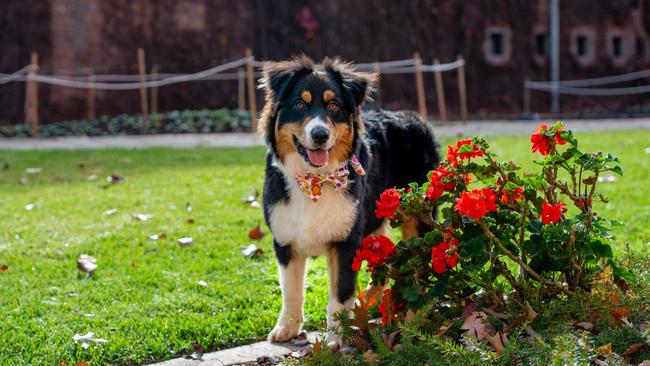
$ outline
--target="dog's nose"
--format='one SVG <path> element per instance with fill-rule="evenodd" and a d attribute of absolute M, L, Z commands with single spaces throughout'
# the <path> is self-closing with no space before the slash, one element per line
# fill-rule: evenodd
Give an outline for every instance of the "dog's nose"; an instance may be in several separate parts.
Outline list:
<path fill-rule="evenodd" d="M 314 143 L 318 145 L 321 145 L 327 142 L 329 138 L 330 132 L 327 128 L 320 126 L 314 128 L 311 132 L 311 138 Z"/>

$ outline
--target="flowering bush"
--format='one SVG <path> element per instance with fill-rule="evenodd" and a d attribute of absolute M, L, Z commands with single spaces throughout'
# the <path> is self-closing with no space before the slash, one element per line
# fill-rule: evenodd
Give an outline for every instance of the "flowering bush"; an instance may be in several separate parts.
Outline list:
<path fill-rule="evenodd" d="M 581 291 L 590 292 L 595 275 L 606 266 L 610 266 L 616 276 L 624 276 L 625 272 L 616 266 L 610 245 L 613 223 L 593 211 L 592 200 L 597 199 L 607 202 L 607 197 L 595 194 L 598 177 L 607 172 L 623 174 L 616 157 L 600 152 L 587 153 L 580 151 L 575 136 L 559 122 L 551 126 L 541 124 L 530 138 L 532 152 L 539 154 L 538 173 L 523 175 L 518 165 L 510 161 L 498 162 L 486 140 L 479 137 L 460 141 L 448 147 L 447 159 L 429 174 L 429 181 L 422 184 L 412 183 L 408 189 L 389 189 L 383 193 L 377 203 L 376 217 L 390 219 L 395 226 L 414 216 L 432 229 L 421 237 L 401 241 L 394 246 L 387 237 L 367 237 L 354 260 L 353 269 L 358 271 L 365 260 L 374 284 L 387 285 L 380 308 L 384 324 L 394 321 L 397 313 L 419 308 L 435 299 L 458 301 L 478 292 L 502 299 L 513 298 L 523 302 L 532 296 L 547 298 L 561 294 L 570 295 Z"/>

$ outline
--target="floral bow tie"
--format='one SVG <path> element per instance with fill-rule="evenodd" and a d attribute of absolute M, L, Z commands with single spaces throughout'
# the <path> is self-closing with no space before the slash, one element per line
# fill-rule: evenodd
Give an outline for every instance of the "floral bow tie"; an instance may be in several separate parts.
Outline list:
<path fill-rule="evenodd" d="M 317 202 L 322 194 L 322 185 L 326 182 L 330 182 L 338 192 L 346 189 L 348 182 L 349 171 L 347 167 L 348 162 L 344 162 L 334 171 L 328 174 L 317 174 L 309 173 L 299 174 L 296 178 L 298 185 L 302 192 L 306 194 L 310 198 L 312 202 Z M 365 171 L 356 156 L 352 156 L 349 161 L 355 171 L 359 175 L 366 175 Z"/>

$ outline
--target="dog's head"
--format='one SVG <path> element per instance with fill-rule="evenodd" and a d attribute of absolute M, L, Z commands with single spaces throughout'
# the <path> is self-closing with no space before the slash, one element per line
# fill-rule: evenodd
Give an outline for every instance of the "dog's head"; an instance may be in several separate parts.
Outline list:
<path fill-rule="evenodd" d="M 355 149 L 360 135 L 364 128 L 360 115 L 361 104 L 369 97 L 376 75 L 355 71 L 350 64 L 344 63 L 337 59 L 326 58 L 320 65 L 316 65 L 311 59 L 301 56 L 285 62 L 268 62 L 264 64 L 261 86 L 266 91 L 266 102 L 259 126 L 259 130 L 265 137 L 266 142 L 281 163 L 293 170 L 307 169 L 312 170 L 336 168 L 339 164 L 348 159 Z"/>

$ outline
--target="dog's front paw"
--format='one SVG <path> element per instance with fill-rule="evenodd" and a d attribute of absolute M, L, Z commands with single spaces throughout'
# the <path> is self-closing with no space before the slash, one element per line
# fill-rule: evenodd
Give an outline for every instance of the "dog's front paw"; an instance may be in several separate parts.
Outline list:
<path fill-rule="evenodd" d="M 272 342 L 286 342 L 297 336 L 301 331 L 302 324 L 298 322 L 286 321 L 288 322 L 278 322 L 272 331 L 268 334 L 268 340 Z"/>

